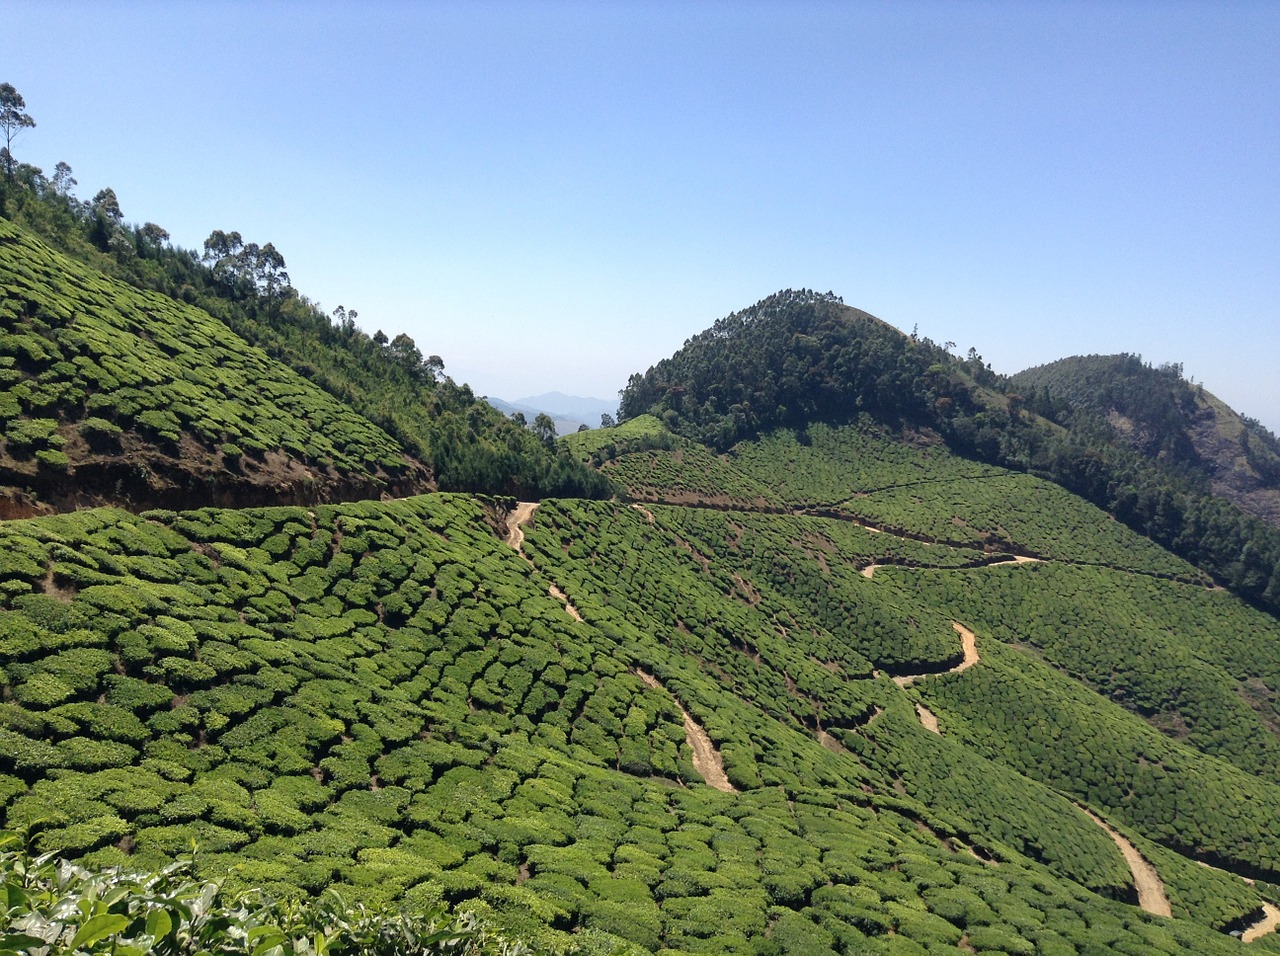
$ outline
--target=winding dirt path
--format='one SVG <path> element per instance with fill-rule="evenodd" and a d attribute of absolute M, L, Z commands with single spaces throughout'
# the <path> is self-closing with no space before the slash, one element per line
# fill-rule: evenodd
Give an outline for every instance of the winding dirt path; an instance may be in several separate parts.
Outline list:
<path fill-rule="evenodd" d="M 1241 934 L 1241 942 L 1250 943 L 1262 937 L 1280 929 L 1280 909 L 1269 903 L 1263 903 L 1264 917 Z"/>
<path fill-rule="evenodd" d="M 958 673 L 962 672 L 980 661 L 980 656 L 976 647 L 976 638 L 972 631 L 957 622 L 952 622 L 954 630 L 961 636 L 963 659 L 960 663 L 949 669 L 939 673 Z M 918 674 L 893 677 L 893 682 L 900 687 L 907 687 L 922 679 L 939 675 L 933 674 Z"/>
<path fill-rule="evenodd" d="M 518 502 L 507 518 L 507 534 L 504 540 L 510 546 L 519 552 L 522 548 L 524 538 L 523 525 L 528 524 L 532 518 L 538 506 L 538 502 Z"/>
<path fill-rule="evenodd" d="M 523 527 L 530 522 L 538 506 L 537 502 L 518 502 L 507 518 L 507 532 L 504 542 L 517 551 L 532 568 L 534 562 L 523 552 L 524 534 Z M 568 615 L 577 622 L 583 622 L 582 616 L 559 587 L 553 583 L 548 586 L 548 593 L 563 604 Z"/>
<path fill-rule="evenodd" d="M 916 568 L 922 570 L 971 570 L 975 568 L 987 568 L 1015 564 L 1041 563 L 1045 559 L 1021 555 L 1017 555 L 1005 560 L 976 565 L 968 565 L 956 567 L 940 567 L 936 568 L 923 566 Z M 861 569 L 859 574 L 872 581 L 877 570 L 888 565 L 875 563 L 871 563 Z"/>
<path fill-rule="evenodd" d="M 688 742 L 693 752 L 693 766 L 709 786 L 726 793 L 735 793 L 739 792 L 729 781 L 724 771 L 722 758 L 703 727 L 696 722 L 678 699 L 671 695 L 682 713 Z M 662 684 L 652 675 L 636 668 L 635 674 L 651 688 L 665 690 Z"/>
<path fill-rule="evenodd" d="M 1077 805 L 1079 809 L 1110 836 L 1122 853 L 1131 871 L 1139 902 L 1140 907 L 1151 914 L 1168 917 L 1172 916 L 1171 906 L 1165 892 L 1164 885 L 1155 869 L 1130 842 L 1095 814 L 1082 806 Z"/>
<path fill-rule="evenodd" d="M 549 594 L 553 597 L 561 601 L 565 607 L 566 611 L 571 618 L 580 623 L 583 622 L 582 616 L 559 587 L 554 584 L 550 584 L 548 590 Z"/>

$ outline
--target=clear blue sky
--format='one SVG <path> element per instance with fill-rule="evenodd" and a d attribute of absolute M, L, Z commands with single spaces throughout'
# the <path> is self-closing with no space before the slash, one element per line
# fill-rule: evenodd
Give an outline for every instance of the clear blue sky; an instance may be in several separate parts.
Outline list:
<path fill-rule="evenodd" d="M 997 371 L 1012 372 L 1071 354 L 1133 351 L 1156 363 L 1175 361 L 1238 409 L 1280 429 L 1280 2 L 554 3 L 9 3 L 0 80 L 15 84 L 39 125 L 15 143 L 15 155 L 50 171 L 59 159 L 73 165 L 81 198 L 112 185 L 129 220 L 161 223 L 180 245 L 199 248 L 211 229 L 233 230 L 283 251 L 296 287 L 325 306 L 356 308 L 366 330 L 406 331 L 456 379 L 508 400 L 552 389 L 610 399 L 625 382 L 720 317 L 785 286 L 831 290 L 903 329 L 979 350 Z"/>

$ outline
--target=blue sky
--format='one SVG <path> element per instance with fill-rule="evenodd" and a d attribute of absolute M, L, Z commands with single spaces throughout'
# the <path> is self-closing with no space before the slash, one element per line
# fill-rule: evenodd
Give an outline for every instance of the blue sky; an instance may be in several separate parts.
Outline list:
<path fill-rule="evenodd" d="M 1235 407 L 1280 431 L 1280 10 L 1275 2 L 535 3 L 10 3 L 0 80 L 14 83 L 38 124 L 15 143 L 15 155 L 50 171 L 59 159 L 71 163 L 83 198 L 110 184 L 130 221 L 161 223 L 180 245 L 199 248 L 211 229 L 239 230 L 247 241 L 276 243 L 299 290 L 326 306 L 356 308 L 366 330 L 405 331 L 479 392 L 512 399 L 549 390 L 604 397 L 718 318 L 785 286 L 830 290 L 903 329 L 980 351 L 997 371 L 1010 372 L 1072 354 L 1132 351 L 1155 363 L 1174 361 Z"/>

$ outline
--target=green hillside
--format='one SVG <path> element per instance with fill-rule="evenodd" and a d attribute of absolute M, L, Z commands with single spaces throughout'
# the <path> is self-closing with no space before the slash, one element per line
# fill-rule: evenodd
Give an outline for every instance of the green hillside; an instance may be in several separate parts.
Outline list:
<path fill-rule="evenodd" d="M 1269 590 L 1280 578 L 1266 533 L 1190 479 L 1179 479 L 984 367 L 824 296 L 788 291 L 726 319 L 627 386 L 621 425 L 570 436 L 557 445 L 490 414 L 406 339 L 379 342 L 299 298 L 171 249 L 95 245 L 96 215 L 37 192 L 6 195 L 35 231 L 0 220 L 0 401 L 4 410 L 0 462 L 13 510 L 62 512 L 0 521 L 0 835 L 9 932 L 0 952 L 144 951 L 315 952 L 332 935 L 331 952 L 425 951 L 436 928 L 460 931 L 459 951 L 691 954 L 1228 953 L 1280 950 L 1269 916 L 1280 911 L 1280 631 Z"/>
<path fill-rule="evenodd" d="M 1075 413 L 1100 419 L 1097 426 L 1109 430 L 1116 439 L 1151 457 L 1165 457 L 1206 477 L 1215 493 L 1229 499 L 1245 511 L 1280 528 L 1280 441 L 1257 421 L 1242 417 L 1201 386 L 1184 381 L 1179 365 L 1154 368 L 1133 355 L 1093 356 L 1076 356 L 1020 372 L 1010 379 L 1018 389 L 1038 391 L 1049 399 L 1067 404 Z"/>
<path fill-rule="evenodd" d="M 131 286 L 153 305 L 142 314 L 194 315 L 191 305 L 204 312 L 191 321 L 200 326 L 215 318 L 218 338 L 228 331 L 288 369 L 287 378 L 301 377 L 380 430 L 416 461 L 425 464 L 439 488 L 537 497 L 552 494 L 604 497 L 611 493 L 607 483 L 528 429 L 516 424 L 445 374 L 442 358 L 424 354 L 407 334 L 364 333 L 356 324 L 357 310 L 340 307 L 327 314 L 290 285 L 283 256 L 273 245 L 245 242 L 237 232 L 212 231 L 203 255 L 169 245 L 166 231 L 152 222 L 140 227 L 125 223 L 115 193 L 107 189 L 87 203 L 62 190 L 32 167 L 20 167 L 15 181 L 0 183 L 0 218 L 61 254 L 57 268 L 41 276 L 36 302 L 63 294 L 62 275 L 82 275 L 87 288 L 114 288 L 108 299 L 129 296 L 122 286 Z M 278 498 L 239 495 L 226 503 L 264 503 Z M 239 481 L 235 474 L 217 474 L 223 486 Z M 298 500 L 328 500 L 311 494 Z M 123 500 L 106 496 L 108 504 Z"/>
<path fill-rule="evenodd" d="M 621 396 L 621 418 L 655 415 L 673 432 L 722 452 L 785 428 L 803 434 L 816 424 L 837 426 L 871 420 L 910 445 L 937 443 L 963 457 L 1041 476 L 1094 503 L 1134 530 L 1204 570 L 1222 584 L 1274 612 L 1280 612 L 1280 531 L 1219 493 L 1214 483 L 1240 469 L 1218 466 L 1211 475 L 1176 454 L 1152 458 L 1135 449 L 1098 415 L 1081 413 L 1047 387 L 1002 376 L 988 368 L 974 348 L 963 360 L 927 338 L 905 334 L 830 295 L 787 289 L 723 319 L 642 374 L 633 374 Z M 1118 381 L 1113 393 L 1144 409 L 1162 448 L 1186 445 L 1166 423 L 1177 418 L 1188 388 L 1175 370 L 1145 371 L 1162 385 L 1159 389 L 1107 372 L 1108 381 Z M 1257 468 L 1268 469 L 1276 441 L 1257 425 L 1246 428 L 1237 415 L 1234 425 L 1215 428 L 1219 445 L 1226 434 L 1245 441 Z"/>
<path fill-rule="evenodd" d="M 910 704 L 921 687 L 946 727 L 968 713 L 932 690 L 1006 672 L 1008 655 L 983 632 L 983 662 L 958 676 L 900 688 L 881 671 L 942 670 L 957 656 L 947 606 L 855 572 L 831 578 L 820 567 L 927 561 L 962 574 L 1000 574 L 1001 568 L 973 568 L 983 555 L 865 531 L 844 520 L 564 501 L 544 503 L 525 530 L 522 555 L 500 539 L 502 503 L 440 494 L 390 503 L 135 515 L 105 510 L 2 524 L 5 682 L 0 757 L 6 826 L 29 832 L 37 848 L 102 865 L 161 866 L 196 839 L 202 872 L 287 895 L 330 887 L 373 904 L 469 904 L 532 939 L 604 945 L 615 936 L 648 949 L 731 952 L 900 951 L 903 945 L 1074 952 L 1126 942 L 1134 952 L 1224 951 L 1237 944 L 1212 929 L 1243 919 L 1262 903 L 1257 889 L 1199 867 L 1175 869 L 1179 920 L 1152 919 L 1127 903 L 1129 875 L 1111 840 L 1053 790 L 1014 770 L 1011 757 L 958 731 L 939 738 L 920 728 Z M 681 710 L 706 731 L 724 761 L 729 793 L 702 784 Z M 1097 707 L 1078 684 L 1061 712 L 1084 727 Z M 1116 708 L 1109 721 L 1152 750 L 1141 719 Z"/>
<path fill-rule="evenodd" d="M 5 424 L 0 452 L 0 481 L 9 497 L 64 506 L 82 502 L 110 501 L 145 506 L 193 502 L 311 501 L 409 493 L 433 488 L 429 470 L 409 458 L 390 436 L 202 311 L 156 294 L 140 292 L 55 252 L 7 222 L 0 220 L 0 328 L 0 420 Z"/>

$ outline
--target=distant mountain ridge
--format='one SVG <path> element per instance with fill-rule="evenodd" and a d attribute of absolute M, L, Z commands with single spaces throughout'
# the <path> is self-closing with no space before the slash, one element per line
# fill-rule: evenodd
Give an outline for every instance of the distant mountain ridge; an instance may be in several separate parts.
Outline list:
<path fill-rule="evenodd" d="M 555 422 L 557 435 L 562 436 L 577 432 L 582 425 L 592 428 L 600 427 L 602 414 L 613 415 L 618 402 L 595 398 L 567 395 L 557 391 L 511 401 L 493 397 L 485 398 L 490 404 L 508 416 L 520 413 L 530 422 L 539 414 L 547 414 Z"/>

